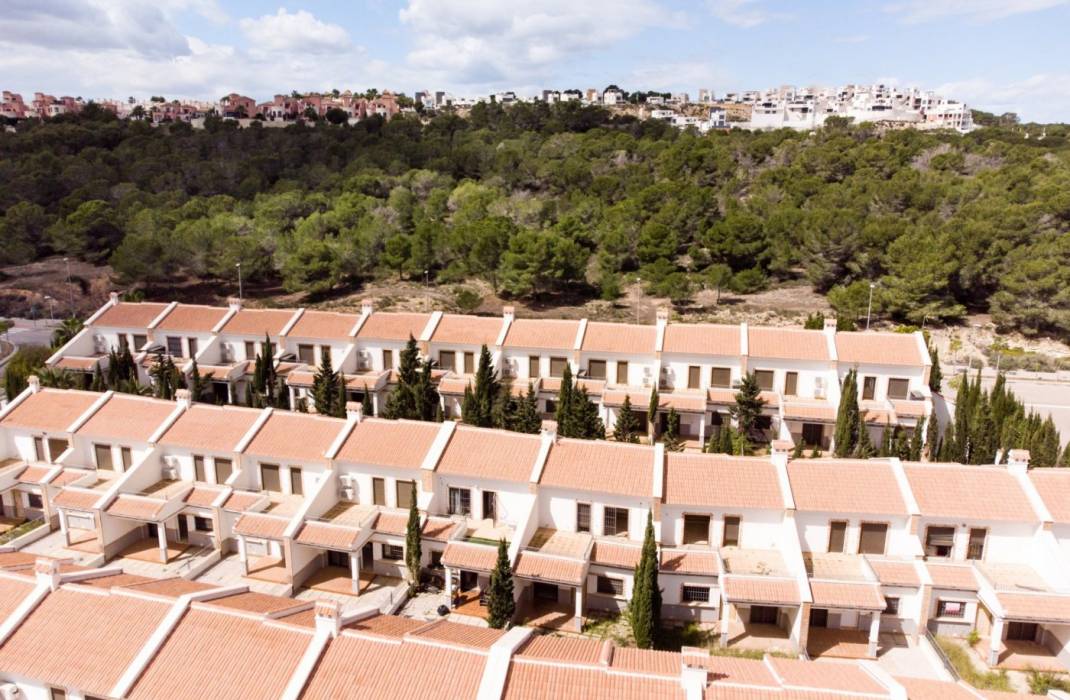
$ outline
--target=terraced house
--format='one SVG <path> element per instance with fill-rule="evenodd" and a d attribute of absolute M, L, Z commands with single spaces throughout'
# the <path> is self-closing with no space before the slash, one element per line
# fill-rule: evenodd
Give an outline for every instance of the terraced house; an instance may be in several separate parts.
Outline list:
<path fill-rule="evenodd" d="M 420 516 L 422 568 L 443 587 L 456 614 L 486 617 L 483 599 L 499 541 L 505 540 L 516 583 L 517 621 L 555 629 L 577 629 L 588 615 L 623 609 L 632 595 L 634 571 L 648 518 L 657 539 L 664 620 L 677 623 L 693 621 L 712 629 L 728 646 L 874 659 L 882 630 L 922 639 L 927 631 L 964 636 L 976 630 L 985 659 L 993 668 L 1065 668 L 1070 659 L 1070 584 L 1068 573 L 1070 473 L 1028 469 L 1028 453 L 1012 451 L 1003 465 L 981 466 L 872 460 L 791 459 L 783 451 L 764 457 L 665 452 L 664 447 L 558 438 L 551 430 L 529 435 L 456 424 L 391 421 L 363 415 L 360 404 L 350 402 L 346 418 L 192 403 L 183 391 L 175 402 L 126 395 L 43 388 L 35 380 L 0 412 L 0 499 L 13 522 L 41 517 L 43 533 L 56 528 L 64 551 L 90 554 L 98 563 L 140 561 L 181 576 L 170 564 L 181 555 L 194 571 L 228 556 L 237 560 L 241 576 L 271 582 L 284 595 L 321 583 L 340 596 L 360 599 L 375 576 L 405 577 L 406 522 L 414 504 Z"/>
<path fill-rule="evenodd" d="M 770 441 L 830 449 L 842 377 L 857 369 L 860 407 L 874 444 L 879 444 L 884 431 L 899 427 L 909 433 L 934 411 L 928 381 L 931 364 L 922 334 L 836 332 L 833 323 L 821 330 L 671 323 L 667 312 L 659 312 L 655 325 L 605 323 L 588 320 L 518 319 L 509 306 L 500 318 L 431 313 L 380 313 L 366 300 L 359 314 L 310 310 L 245 309 L 235 300 L 228 308 L 122 301 L 115 295 L 87 321 L 85 329 L 47 361 L 50 366 L 88 375 L 106 365 L 110 351 L 128 347 L 141 369 L 142 381 L 149 381 L 148 371 L 158 353 L 170 355 L 187 374 L 195 361 L 219 403 L 243 403 L 257 358 L 270 343 L 278 374 L 286 379 L 292 402 L 309 395 L 317 364 L 329 353 L 333 369 L 344 373 L 349 400 L 362 401 L 367 394 L 377 415 L 394 383 L 401 352 L 410 337 L 417 341 L 421 356 L 433 362 L 445 416 L 458 417 L 464 389 L 471 383 L 483 345 L 491 352 L 496 371 L 517 393 L 535 389 L 544 417 L 551 418 L 566 365 L 598 405 L 605 424 L 611 428 L 627 396 L 637 411 L 647 408 L 652 388 L 659 390 L 658 422 L 674 408 L 681 417 L 681 431 L 689 448 L 698 447 L 730 420 L 729 412 L 744 374 L 754 374 L 766 403 L 759 427 Z"/>

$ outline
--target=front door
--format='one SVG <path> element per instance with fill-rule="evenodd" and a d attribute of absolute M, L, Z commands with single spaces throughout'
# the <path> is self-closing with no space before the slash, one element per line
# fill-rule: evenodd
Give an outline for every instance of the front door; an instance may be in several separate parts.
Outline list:
<path fill-rule="evenodd" d="M 471 590 L 477 587 L 478 583 L 478 577 L 477 573 L 469 571 L 462 571 L 460 573 L 460 591 L 466 591 Z"/>
<path fill-rule="evenodd" d="M 189 533 L 187 517 L 179 515 L 178 524 L 179 540 L 183 542 L 187 542 Z"/>
<path fill-rule="evenodd" d="M 1007 634 L 1006 639 L 1013 641 L 1036 641 L 1038 628 L 1037 623 L 1015 622 L 1007 622 Z"/>
<path fill-rule="evenodd" d="M 543 602 L 551 602 L 556 603 L 558 600 L 558 588 L 556 585 L 538 582 L 533 584 L 533 596 L 536 601 Z"/>
<path fill-rule="evenodd" d="M 813 628 L 826 628 L 828 625 L 828 610 L 824 609 L 818 609 L 811 609 L 810 616 L 810 622 L 809 626 Z"/>
<path fill-rule="evenodd" d="M 344 568 L 349 569 L 349 556 L 347 553 L 329 550 L 327 553 L 327 562 L 329 566 Z"/>
<path fill-rule="evenodd" d="M 492 491 L 482 491 L 483 517 L 485 519 L 496 520 L 496 493 Z"/>
<path fill-rule="evenodd" d="M 149 523 L 146 527 L 147 527 L 148 537 L 151 539 L 158 539 L 158 530 L 157 525 L 153 523 Z"/>
<path fill-rule="evenodd" d="M 374 559 L 374 550 L 372 542 L 368 542 L 363 547 L 361 553 L 361 569 L 369 569 L 372 567 Z"/>
<path fill-rule="evenodd" d="M 771 606 L 751 606 L 750 611 L 749 620 L 751 624 L 768 624 L 775 625 L 777 622 L 778 608 Z"/>

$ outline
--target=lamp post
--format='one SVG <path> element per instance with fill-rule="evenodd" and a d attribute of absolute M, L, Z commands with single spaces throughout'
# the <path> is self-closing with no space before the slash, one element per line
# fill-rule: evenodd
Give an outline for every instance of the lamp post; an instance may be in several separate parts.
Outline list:
<path fill-rule="evenodd" d="M 50 296 L 46 296 L 45 298 L 49 303 L 50 321 L 54 321 L 54 299 Z"/>
<path fill-rule="evenodd" d="M 869 298 L 867 308 L 867 315 L 866 328 L 867 332 L 870 328 L 870 324 L 872 305 L 873 291 L 876 285 L 875 283 L 869 283 Z"/>
<path fill-rule="evenodd" d="M 243 297 L 242 272 L 241 274 L 241 262 L 237 262 L 236 266 L 238 278 L 239 294 L 239 301 L 242 301 Z"/>
<path fill-rule="evenodd" d="M 635 311 L 636 315 L 636 324 L 639 324 L 640 320 L 640 312 L 641 290 L 641 277 L 637 276 L 636 281 L 636 307 Z"/>
<path fill-rule="evenodd" d="M 429 311 L 430 304 L 429 291 L 429 270 L 425 268 L 424 272 L 425 282 L 425 311 Z"/>
<path fill-rule="evenodd" d="M 65 256 L 64 261 L 66 265 L 67 279 L 67 283 L 69 294 L 69 301 L 71 318 L 75 318 L 75 312 L 73 288 L 72 282 L 70 262 L 69 258 Z"/>

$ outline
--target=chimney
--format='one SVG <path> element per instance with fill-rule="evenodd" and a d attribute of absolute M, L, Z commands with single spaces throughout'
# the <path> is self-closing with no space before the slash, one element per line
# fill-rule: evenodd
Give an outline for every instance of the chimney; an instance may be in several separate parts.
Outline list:
<path fill-rule="evenodd" d="M 188 409 L 192 403 L 192 397 L 189 389 L 178 389 L 175 393 L 176 402 Z"/>
<path fill-rule="evenodd" d="M 361 402 L 350 401 L 345 404 L 346 415 L 347 419 L 353 419 L 358 424 L 363 418 L 363 406 Z"/>
<path fill-rule="evenodd" d="M 317 632 L 324 631 L 328 632 L 332 638 L 337 637 L 341 629 L 341 610 L 338 602 L 333 600 L 319 600 L 315 602 L 314 613 L 314 618 L 315 628 Z"/>
<path fill-rule="evenodd" d="M 370 315 L 374 310 L 374 305 L 373 300 L 369 299 L 362 299 L 361 304 L 361 310 L 362 314 L 366 315 Z"/>
<path fill-rule="evenodd" d="M 109 301 L 112 306 L 118 305 L 119 301 L 119 296 L 118 292 L 113 291 L 109 293 Z"/>
<path fill-rule="evenodd" d="M 1011 473 L 1020 474 L 1024 474 L 1028 471 L 1031 454 L 1029 450 L 1023 449 L 1011 449 L 1007 454 L 1007 468 Z"/>
<path fill-rule="evenodd" d="M 44 584 L 49 586 L 51 591 L 55 591 L 58 587 L 60 583 L 59 560 L 41 557 L 35 560 L 34 569 L 35 578 L 38 585 Z"/>
<path fill-rule="evenodd" d="M 30 390 L 32 394 L 40 393 L 39 392 L 41 388 L 40 381 L 39 377 L 35 375 L 30 375 L 27 379 L 27 383 Z"/>
<path fill-rule="evenodd" d="M 833 316 L 826 316 L 824 319 L 824 323 L 823 328 L 825 332 L 835 333 L 837 328 L 837 319 Z"/>
<path fill-rule="evenodd" d="M 771 455 L 776 456 L 790 456 L 796 445 L 790 440 L 786 440 L 778 439 L 771 441 Z"/>
<path fill-rule="evenodd" d="M 669 320 L 670 312 L 668 308 L 664 307 L 657 308 L 656 317 L 656 321 L 660 324 L 666 324 Z"/>
<path fill-rule="evenodd" d="M 684 691 L 686 700 L 699 699 L 704 697 L 708 675 L 709 650 L 690 647 L 682 647 L 681 652 L 682 661 L 681 676 L 681 686 Z"/>
<path fill-rule="evenodd" d="M 242 300 L 238 298 L 234 297 L 228 297 L 227 300 L 228 308 L 236 312 L 242 310 Z"/>
<path fill-rule="evenodd" d="M 502 313 L 503 317 L 507 322 L 511 323 L 515 318 L 515 307 L 511 305 L 508 305 L 503 307 Z"/>

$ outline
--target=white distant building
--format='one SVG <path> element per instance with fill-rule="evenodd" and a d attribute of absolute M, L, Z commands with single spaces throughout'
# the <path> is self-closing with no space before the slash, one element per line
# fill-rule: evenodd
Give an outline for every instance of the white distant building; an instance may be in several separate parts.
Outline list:
<path fill-rule="evenodd" d="M 623 92 L 616 89 L 608 89 L 602 93 L 602 103 L 607 106 L 614 106 L 618 104 L 623 104 L 625 101 Z"/>

